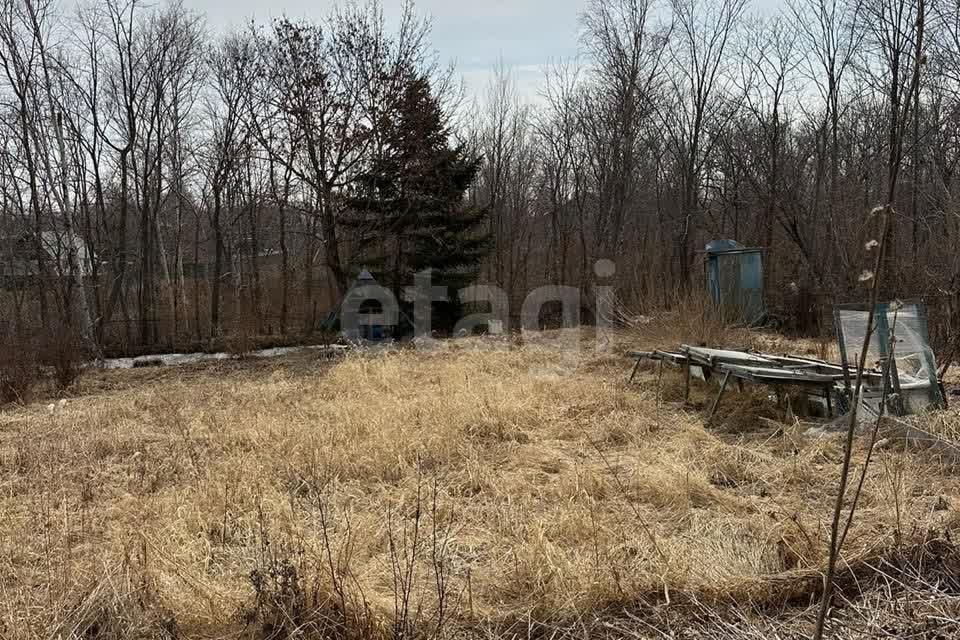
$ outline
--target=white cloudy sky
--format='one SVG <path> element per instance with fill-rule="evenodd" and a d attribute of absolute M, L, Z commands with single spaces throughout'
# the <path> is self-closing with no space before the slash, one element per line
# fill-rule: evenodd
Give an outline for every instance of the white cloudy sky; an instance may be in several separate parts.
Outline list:
<path fill-rule="evenodd" d="M 510 67 L 519 89 L 526 96 L 535 100 L 543 68 L 549 61 L 577 56 L 579 17 L 586 5 L 586 0 L 417 0 L 415 6 L 418 13 L 432 17 L 431 41 L 442 62 L 454 61 L 458 72 L 464 77 L 468 94 L 477 95 L 483 92 L 489 81 L 493 67 L 501 57 L 506 65 Z M 260 23 L 283 14 L 293 17 L 320 18 L 329 12 L 334 0 L 184 0 L 185 6 L 206 14 L 209 25 L 216 30 L 242 26 L 252 17 Z M 387 21 L 393 22 L 400 13 L 401 0 L 382 0 Z"/>
<path fill-rule="evenodd" d="M 431 40 L 441 62 L 455 61 L 457 71 L 463 76 L 468 96 L 478 97 L 483 94 L 489 83 L 494 65 L 501 59 L 510 69 L 519 92 L 528 100 L 536 101 L 544 67 L 552 61 L 574 58 L 579 52 L 579 20 L 589 0 L 414 0 L 417 13 L 433 18 Z M 210 28 L 221 30 L 243 26 L 252 18 L 260 23 L 285 14 L 292 18 L 321 18 L 329 13 L 335 0 L 184 0 L 185 5 L 206 14 Z M 385 15 L 389 23 L 395 24 L 401 12 L 402 0 L 382 0 Z M 785 0 L 753 0 L 750 13 L 774 11 Z"/>

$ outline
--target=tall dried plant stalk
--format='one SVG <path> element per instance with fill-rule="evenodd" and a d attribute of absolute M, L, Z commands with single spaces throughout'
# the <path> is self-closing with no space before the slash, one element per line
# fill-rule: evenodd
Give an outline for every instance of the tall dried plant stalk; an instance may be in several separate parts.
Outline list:
<path fill-rule="evenodd" d="M 833 591 L 836 568 L 842 544 L 840 529 L 844 500 L 849 481 L 853 447 L 858 420 L 859 399 L 861 394 L 865 367 L 871 339 L 874 330 L 875 312 L 879 294 L 880 271 L 884 258 L 892 208 L 888 203 L 877 212 L 881 215 L 881 230 L 877 247 L 870 291 L 867 327 L 859 358 L 854 392 L 852 398 L 844 446 L 844 452 L 838 491 L 831 524 L 831 533 L 827 572 L 824 578 L 824 588 L 813 636 L 814 640 L 822 640 L 825 623 Z M 855 509 L 854 505 L 848 515 L 851 522 Z"/>

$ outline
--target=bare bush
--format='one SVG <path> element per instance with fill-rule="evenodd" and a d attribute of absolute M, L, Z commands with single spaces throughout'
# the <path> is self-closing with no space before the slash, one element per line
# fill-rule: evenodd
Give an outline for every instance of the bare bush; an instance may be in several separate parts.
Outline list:
<path fill-rule="evenodd" d="M 58 391 L 64 391 L 71 387 L 80 375 L 86 355 L 81 338 L 77 331 L 71 327 L 62 327 L 57 330 L 52 330 L 44 333 L 37 346 L 38 361 L 41 365 L 50 369 L 55 386 Z"/>
<path fill-rule="evenodd" d="M 242 358 L 246 357 L 257 348 L 257 340 L 256 331 L 252 321 L 248 320 L 239 319 L 230 325 L 226 333 L 223 344 L 226 352 L 236 357 Z"/>
<path fill-rule="evenodd" d="M 664 348 L 674 347 L 684 344 L 715 347 L 722 346 L 749 347 L 754 339 L 750 332 L 730 321 L 706 294 L 698 292 L 679 296 L 669 310 L 663 311 L 651 316 L 640 316 L 622 313 L 621 318 L 635 344 Z"/>
<path fill-rule="evenodd" d="M 37 352 L 35 346 L 35 341 L 28 339 L 17 339 L 7 337 L 0 346 L 0 402 L 6 404 L 16 402 L 24 402 L 30 399 L 32 389 L 39 381 L 41 377 L 41 368 L 37 358 Z"/>

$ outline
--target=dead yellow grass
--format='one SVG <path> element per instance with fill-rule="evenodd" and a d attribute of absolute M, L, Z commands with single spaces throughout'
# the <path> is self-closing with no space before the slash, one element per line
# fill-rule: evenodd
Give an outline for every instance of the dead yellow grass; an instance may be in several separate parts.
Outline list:
<path fill-rule="evenodd" d="M 265 637 L 324 629 L 357 637 L 478 628 L 521 619 L 562 619 L 643 600 L 755 600 L 789 575 L 815 571 L 824 563 L 830 511 L 842 447 L 837 438 L 807 438 L 788 429 L 738 436 L 705 430 L 701 417 L 657 402 L 653 373 L 629 389 L 624 383 L 628 363 L 606 353 L 575 359 L 549 345 L 514 346 L 470 341 L 427 354 L 410 350 L 354 356 L 307 374 L 276 368 L 260 377 L 216 374 L 148 381 L 123 391 L 102 391 L 50 407 L 37 405 L 3 413 L 0 420 L 0 627 L 11 638 L 86 637 Z M 957 480 L 934 460 L 895 450 L 881 452 L 867 482 L 861 510 L 846 547 L 850 559 L 890 545 L 895 534 L 956 527 L 956 505 L 939 499 L 956 493 Z"/>
<path fill-rule="evenodd" d="M 809 338 L 791 338 L 770 330 L 751 330 L 718 314 L 717 308 L 707 295 L 692 293 L 677 298 L 669 310 L 661 310 L 650 316 L 634 316 L 625 312 L 621 318 L 626 328 L 622 333 L 629 338 L 629 349 L 674 349 L 684 344 L 714 347 L 753 350 L 778 355 L 792 354 L 818 358 L 839 362 L 840 354 L 833 337 Z"/>

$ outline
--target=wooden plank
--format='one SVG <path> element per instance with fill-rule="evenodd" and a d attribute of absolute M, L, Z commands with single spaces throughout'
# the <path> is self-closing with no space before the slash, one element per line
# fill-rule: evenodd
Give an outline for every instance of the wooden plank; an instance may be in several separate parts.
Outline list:
<path fill-rule="evenodd" d="M 802 370 L 788 369 L 778 369 L 762 367 L 753 367 L 726 364 L 719 367 L 722 371 L 731 370 L 735 376 L 741 376 L 752 381 L 765 381 L 796 384 L 805 383 L 820 384 L 842 380 L 842 375 L 830 375 L 814 373 Z"/>
<path fill-rule="evenodd" d="M 693 347 L 684 345 L 684 347 L 691 357 L 711 365 L 722 364 L 738 364 L 760 366 L 777 366 L 776 361 L 761 355 L 741 351 L 720 349 L 713 349 L 701 347 Z"/>
<path fill-rule="evenodd" d="M 726 371 L 718 393 L 712 405 L 708 420 L 714 417 L 722 397 L 726 388 L 731 375 L 731 371 Z"/>

